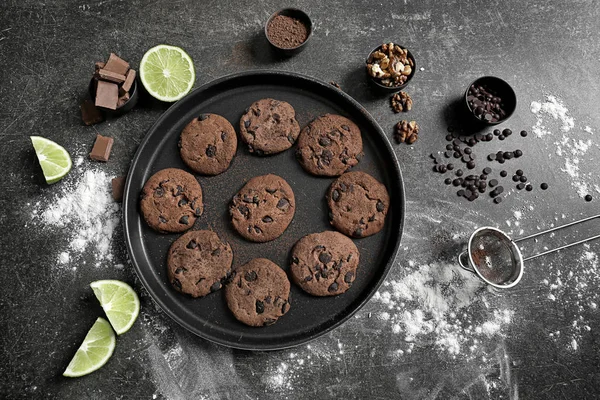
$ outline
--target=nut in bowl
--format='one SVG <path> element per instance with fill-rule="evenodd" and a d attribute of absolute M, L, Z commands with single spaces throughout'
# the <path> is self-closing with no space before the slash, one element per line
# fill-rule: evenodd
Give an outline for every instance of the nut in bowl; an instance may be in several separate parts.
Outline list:
<path fill-rule="evenodd" d="M 415 60 L 409 50 L 397 44 L 390 42 L 377 47 L 369 55 L 366 61 L 366 67 L 368 75 L 377 86 L 389 91 L 396 91 L 405 87 L 415 74 L 416 66 Z"/>

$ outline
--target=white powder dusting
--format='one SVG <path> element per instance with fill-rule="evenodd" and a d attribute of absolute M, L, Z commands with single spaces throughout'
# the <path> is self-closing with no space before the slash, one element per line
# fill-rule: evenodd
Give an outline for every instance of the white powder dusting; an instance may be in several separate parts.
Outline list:
<path fill-rule="evenodd" d="M 556 155 L 563 159 L 564 164 L 560 169 L 570 177 L 571 183 L 581 198 L 590 193 L 591 181 L 595 176 L 595 170 L 582 171 L 580 161 L 590 157 L 587 154 L 593 144 L 588 135 L 593 133 L 591 126 L 580 128 L 581 132 L 585 132 L 585 137 L 575 129 L 575 120 L 570 114 L 569 110 L 560 99 L 552 95 L 547 95 L 544 101 L 533 101 L 530 105 L 530 110 L 536 117 L 536 122 L 531 131 L 538 137 L 543 137 L 552 133 L 557 126 L 561 136 L 555 135 L 554 147 Z"/>
<path fill-rule="evenodd" d="M 590 332 L 589 320 L 597 318 L 595 314 L 600 293 L 597 292 L 597 288 L 600 284 L 600 261 L 597 253 L 590 251 L 590 244 L 584 244 L 584 249 L 578 260 L 569 264 L 569 272 L 565 273 L 551 264 L 549 271 L 550 279 L 546 279 L 542 282 L 550 290 L 546 298 L 560 303 L 567 310 L 571 320 L 569 325 L 565 326 L 562 333 L 558 331 L 549 333 L 549 337 L 556 341 L 563 340 L 566 347 L 574 351 L 579 350 L 579 342 L 585 333 Z"/>
<path fill-rule="evenodd" d="M 99 266 L 103 260 L 109 260 L 113 258 L 111 248 L 113 233 L 119 222 L 119 206 L 112 198 L 110 190 L 111 184 L 111 178 L 103 171 L 88 170 L 74 182 L 64 182 L 60 193 L 52 200 L 44 204 L 37 203 L 32 215 L 33 220 L 39 220 L 50 228 L 54 228 L 60 231 L 61 236 L 66 236 L 69 240 L 68 248 L 60 252 L 57 259 L 59 265 L 69 264 L 77 256 L 91 248 L 96 261 L 95 265 Z"/>
<path fill-rule="evenodd" d="M 432 344 L 437 348 L 449 353 L 454 357 L 459 354 L 467 356 L 477 353 L 478 348 L 477 343 L 484 338 L 502 334 L 503 327 L 512 322 L 513 310 L 499 309 L 490 310 L 486 298 L 486 286 L 473 275 L 458 268 L 454 265 L 438 263 L 433 263 L 418 267 L 402 279 L 388 281 L 374 296 L 374 301 L 382 303 L 390 312 L 381 312 L 378 316 L 380 320 L 389 321 L 392 333 L 404 336 L 402 354 L 411 352 L 415 345 Z"/>

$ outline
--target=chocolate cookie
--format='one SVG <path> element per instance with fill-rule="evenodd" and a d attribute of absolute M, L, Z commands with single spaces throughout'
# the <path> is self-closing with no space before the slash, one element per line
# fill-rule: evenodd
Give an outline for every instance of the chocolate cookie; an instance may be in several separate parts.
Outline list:
<path fill-rule="evenodd" d="M 295 198 L 292 190 L 285 180 L 276 175 L 268 174 L 250 179 L 244 187 L 234 196 L 229 209 L 233 225 L 236 231 L 245 238 L 254 242 L 267 242 L 280 236 L 292 221 L 295 211 Z"/>
<path fill-rule="evenodd" d="M 183 130 L 180 137 L 179 145 L 181 157 L 187 166 L 198 173 L 206 175 L 217 175 L 227 170 L 237 150 L 237 137 L 233 126 L 224 118 L 215 114 L 203 114 L 190 122 Z"/>
<path fill-rule="evenodd" d="M 279 153 L 291 147 L 296 140 L 300 132 L 299 125 L 295 118 L 295 110 L 289 103 L 273 99 L 268 98 L 256 101 L 245 111 L 240 120 L 240 135 L 243 142 L 247 144 L 250 152 L 259 155 Z"/>
<path fill-rule="evenodd" d="M 313 120 L 302 130 L 298 141 L 297 158 L 304 169 L 313 175 L 326 176 L 336 176 L 340 175 L 353 166 L 357 164 L 362 156 L 363 144 L 360 130 L 357 125 L 343 116 L 331 114 L 327 114 Z"/>
<path fill-rule="evenodd" d="M 371 176 L 363 172 L 346 172 L 332 183 L 326 196 L 330 212 L 329 216 L 330 222 L 337 230 L 349 236 L 358 238 L 372 235 L 380 231 L 383 227 L 390 203 L 388 193 L 384 185 Z"/>
<path fill-rule="evenodd" d="M 191 228 L 196 220 L 203 213 L 202 191 L 200 185 L 194 176 L 183 170 L 174 168 L 169 168 L 158 171 L 147 181 L 142 190 L 140 204 L 141 212 L 147 224 L 152 228 L 160 232 L 181 232 Z"/>
<path fill-rule="evenodd" d="M 343 293 L 349 289 L 355 278 L 359 260 L 359 251 L 351 239 L 341 233 L 333 231 L 325 231 L 307 235 L 302 238 L 294 245 L 291 255 L 291 275 L 295 283 L 308 293 L 317 296 L 331 296 Z"/>
<path fill-rule="evenodd" d="M 279 266 L 267 259 L 257 258 L 232 271 L 231 279 L 225 288 L 226 303 L 236 319 L 250 326 L 263 326 L 273 324 L 290 309 L 290 283 L 285 272 Z"/>
<path fill-rule="evenodd" d="M 215 232 L 204 230 L 186 232 L 170 246 L 167 261 L 167 270 L 169 281 L 177 291 L 188 294 L 195 298 L 204 296 L 221 288 L 223 283 L 230 273 L 233 258 L 233 254 L 230 245 L 222 241 Z"/>

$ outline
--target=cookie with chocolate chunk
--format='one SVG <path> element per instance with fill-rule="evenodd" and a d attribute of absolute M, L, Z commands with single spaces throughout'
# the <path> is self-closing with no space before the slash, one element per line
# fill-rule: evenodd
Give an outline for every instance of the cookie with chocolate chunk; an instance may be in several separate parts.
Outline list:
<path fill-rule="evenodd" d="M 167 259 L 167 272 L 169 281 L 176 290 L 182 293 L 188 294 L 195 298 L 204 296 L 220 289 L 230 273 L 233 259 L 233 254 L 230 245 L 222 241 L 215 232 L 204 230 L 187 232 L 171 244 Z"/>
<path fill-rule="evenodd" d="M 338 176 L 357 164 L 362 156 L 363 144 L 360 129 L 349 119 L 339 115 L 327 114 L 317 118 L 308 124 L 300 133 L 296 155 L 299 162 L 306 171 L 314 175 L 323 176 Z"/>
<path fill-rule="evenodd" d="M 267 98 L 256 101 L 245 111 L 240 120 L 240 136 L 242 141 L 247 144 L 250 152 L 259 155 L 275 154 L 288 149 L 294 144 L 300 132 L 300 128 L 298 123 L 295 118 L 295 110 L 290 104 L 284 101 Z"/>
<path fill-rule="evenodd" d="M 315 233 L 304 236 L 294 245 L 291 255 L 291 275 L 294 282 L 308 293 L 317 296 L 332 296 L 346 292 L 351 286 L 356 276 L 356 271 L 360 260 L 359 252 L 353 241 L 341 233 L 333 231 L 325 231 L 320 233 Z"/>
<path fill-rule="evenodd" d="M 286 229 L 292 220 L 295 212 L 295 198 L 292 189 L 284 179 L 276 175 L 268 174 L 250 179 L 246 184 L 233 198 L 229 209 L 234 229 L 242 236 L 248 240 L 255 242 L 267 242 L 280 236 Z"/>
<path fill-rule="evenodd" d="M 345 173 L 332 183 L 327 193 L 326 197 L 330 212 L 329 216 L 330 222 L 337 230 L 351 237 L 359 238 L 372 235 L 380 231 L 383 227 L 390 204 L 390 200 L 386 187 L 370 175 L 363 172 L 356 171 Z"/>
<path fill-rule="evenodd" d="M 256 327 L 273 324 L 290 309 L 290 283 L 286 274 L 278 265 L 267 259 L 261 258 L 256 258 L 236 269 L 232 272 L 230 281 L 225 288 L 225 296 L 227 305 L 237 320 L 245 324 Z"/>
<path fill-rule="evenodd" d="M 183 170 L 174 168 L 169 168 L 158 171 L 145 184 L 141 193 L 140 208 L 143 218 L 151 228 L 162 233 L 171 232 L 182 232 L 192 227 L 196 220 L 203 212 L 202 190 L 200 185 L 193 175 Z"/>
<path fill-rule="evenodd" d="M 207 175 L 217 175 L 228 169 L 237 149 L 237 136 L 233 127 L 226 119 L 221 116 L 214 114 L 202 114 L 197 118 L 193 119 L 183 130 L 180 136 L 179 146 L 181 158 L 189 168 L 200 174 Z"/>

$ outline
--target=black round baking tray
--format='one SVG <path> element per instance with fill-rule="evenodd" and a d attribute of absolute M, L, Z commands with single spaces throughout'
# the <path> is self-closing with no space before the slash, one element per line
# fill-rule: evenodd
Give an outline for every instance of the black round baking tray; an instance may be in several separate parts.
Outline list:
<path fill-rule="evenodd" d="M 399 248 L 404 220 L 405 200 L 402 176 L 394 152 L 382 129 L 364 108 L 349 96 L 327 83 L 294 73 L 275 71 L 251 71 L 224 77 L 204 85 L 170 107 L 149 130 L 134 156 L 126 182 L 123 203 L 124 228 L 128 251 L 137 274 L 151 296 L 168 315 L 188 330 L 207 340 L 234 348 L 252 350 L 273 350 L 291 347 L 307 342 L 335 328 L 348 319 L 371 298 L 384 280 L 394 261 Z M 290 311 L 275 324 L 259 328 L 249 327 L 237 321 L 227 308 L 222 289 L 198 300 L 176 292 L 167 281 L 166 258 L 169 246 L 180 234 L 160 234 L 150 229 L 140 216 L 138 205 L 139 194 L 146 180 L 158 170 L 169 167 L 187 169 L 180 158 L 177 144 L 181 130 L 188 122 L 202 113 L 214 113 L 224 116 L 238 131 L 240 117 L 252 102 L 267 97 L 288 101 L 294 108 L 301 127 L 317 116 L 327 113 L 337 113 L 348 117 L 360 127 L 364 143 L 364 157 L 354 169 L 369 173 L 386 185 L 390 194 L 391 204 L 384 229 L 376 235 L 354 241 L 359 249 L 361 258 L 356 280 L 350 290 L 339 296 L 322 298 L 310 296 L 292 284 Z M 306 173 L 295 159 L 295 147 L 277 155 L 262 158 L 251 154 L 240 141 L 236 157 L 227 171 L 215 177 L 197 176 L 204 193 L 205 210 L 193 229 L 211 229 L 231 244 L 234 254 L 233 268 L 239 266 L 256 257 L 269 258 L 287 271 L 289 267 L 289 252 L 296 241 L 306 234 L 332 229 L 328 222 L 324 196 L 333 179 L 315 177 Z M 283 235 L 271 242 L 257 244 L 246 241 L 232 229 L 228 213 L 228 205 L 231 198 L 252 176 L 274 173 L 284 178 L 294 190 L 297 206 L 294 219 Z"/>

